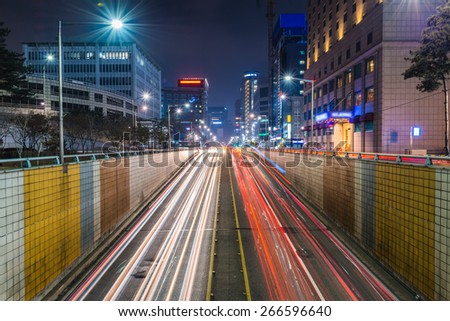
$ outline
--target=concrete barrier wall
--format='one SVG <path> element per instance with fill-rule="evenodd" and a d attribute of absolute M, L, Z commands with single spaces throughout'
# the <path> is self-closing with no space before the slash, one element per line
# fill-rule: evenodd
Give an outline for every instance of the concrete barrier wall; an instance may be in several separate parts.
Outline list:
<path fill-rule="evenodd" d="M 62 166 L 56 166 L 18 170 L 0 173 L 0 300 L 31 300 L 44 290 L 71 266 L 78 259 L 87 254 L 100 240 L 111 232 L 166 180 L 189 156 L 189 151 L 176 152 L 88 162 L 67 165 L 67 173 L 63 173 Z"/>
<path fill-rule="evenodd" d="M 450 171 L 449 167 L 430 166 L 430 167 L 352 159 L 345 159 L 321 156 L 310 156 L 304 158 L 298 154 L 266 152 L 266 155 L 286 170 L 286 178 L 291 182 L 294 189 L 310 201 L 382 262 L 386 266 L 427 298 L 433 300 L 450 300 Z"/>

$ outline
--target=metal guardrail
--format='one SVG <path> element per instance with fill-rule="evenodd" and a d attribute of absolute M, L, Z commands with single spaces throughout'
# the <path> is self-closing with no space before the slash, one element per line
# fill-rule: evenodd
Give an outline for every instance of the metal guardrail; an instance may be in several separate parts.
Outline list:
<path fill-rule="evenodd" d="M 108 160 L 114 158 L 124 158 L 134 156 L 155 154 L 160 153 L 164 153 L 182 150 L 187 150 L 185 149 L 171 149 L 170 151 L 167 149 L 149 149 L 151 150 L 133 151 L 114 151 L 101 153 L 81 154 L 69 154 L 64 156 L 64 164 L 75 164 L 88 161 L 102 160 Z M 22 168 L 30 168 L 38 166 L 44 166 L 59 165 L 61 164 L 59 156 L 41 156 L 39 157 L 31 157 L 8 159 L 0 159 L 0 170 L 10 170 Z M 2 166 L 6 166 L 3 169 Z"/>
<path fill-rule="evenodd" d="M 417 155 L 397 154 L 369 153 L 357 152 L 322 151 L 318 150 L 289 149 L 266 149 L 270 151 L 281 153 L 290 153 L 312 155 L 320 156 L 339 157 L 349 159 L 353 159 L 373 161 L 387 162 L 399 164 L 411 164 L 427 166 L 450 166 L 450 156 Z"/>

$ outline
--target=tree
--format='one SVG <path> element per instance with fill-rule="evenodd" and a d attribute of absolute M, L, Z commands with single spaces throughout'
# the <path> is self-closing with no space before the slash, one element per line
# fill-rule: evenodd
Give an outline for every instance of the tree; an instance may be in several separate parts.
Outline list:
<path fill-rule="evenodd" d="M 18 99 L 29 97 L 32 95 L 27 83 L 26 76 L 31 70 L 24 64 L 25 59 L 22 54 L 17 53 L 7 50 L 6 45 L 6 39 L 10 32 L 9 28 L 3 27 L 4 23 L 0 21 L 0 90 L 3 90 L 10 94 L 13 98 L 20 98 Z"/>
<path fill-rule="evenodd" d="M 6 146 L 7 138 L 10 134 L 10 120 L 5 117 L 4 115 L 0 115 L 0 145 L 3 152 Z"/>
<path fill-rule="evenodd" d="M 12 117 L 12 126 L 10 132 L 11 136 L 16 144 L 16 148 L 19 158 L 22 157 L 23 152 L 26 152 L 26 156 L 37 154 L 38 155 L 40 154 L 45 144 L 45 141 L 48 136 L 49 130 L 49 123 L 46 116 L 39 114 L 34 114 L 31 110 L 30 112 L 16 113 Z"/>
<path fill-rule="evenodd" d="M 132 138 L 133 140 L 132 145 L 135 147 L 139 147 L 143 145 L 147 145 L 148 142 L 150 137 L 150 133 L 149 129 L 138 124 L 137 127 L 133 128 L 132 133 Z"/>
<path fill-rule="evenodd" d="M 168 131 L 165 122 L 162 120 L 158 120 L 160 121 L 155 121 L 152 126 L 149 130 L 150 139 L 153 143 L 153 147 L 155 147 L 155 143 L 158 145 L 162 145 L 163 143 L 168 141 Z"/>
<path fill-rule="evenodd" d="M 444 94 L 444 116 L 445 122 L 444 153 L 448 156 L 450 151 L 449 144 L 450 122 L 449 121 L 448 79 L 450 72 L 450 0 L 447 0 L 445 4 L 437 8 L 437 14 L 430 17 L 427 22 L 427 26 L 423 31 L 422 37 L 420 41 L 421 45 L 418 50 L 410 52 L 410 56 L 405 59 L 411 61 L 411 66 L 403 73 L 404 79 L 415 78 L 419 78 L 420 82 L 417 86 L 417 89 L 422 92 L 432 92 L 438 90 L 442 85 Z"/>
<path fill-rule="evenodd" d="M 109 140 L 109 141 L 115 149 L 119 149 L 120 145 L 123 144 L 126 137 L 130 138 L 131 128 L 131 124 L 129 120 L 118 114 L 109 115 L 104 118 L 101 124 L 101 129 L 103 134 L 105 138 Z"/>

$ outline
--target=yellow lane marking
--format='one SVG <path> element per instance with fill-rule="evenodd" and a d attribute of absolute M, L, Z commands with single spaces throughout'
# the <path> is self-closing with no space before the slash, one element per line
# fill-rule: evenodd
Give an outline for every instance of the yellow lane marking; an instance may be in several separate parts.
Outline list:
<path fill-rule="evenodd" d="M 232 181 L 231 172 L 230 168 L 228 168 L 232 197 L 234 212 L 235 216 L 238 239 L 241 257 L 241 261 L 245 286 L 246 296 L 248 301 L 251 301 L 251 295 L 249 283 L 247 270 L 243 246 L 242 239 L 240 231 L 239 221 L 237 213 L 236 203 L 234 194 L 234 190 Z"/>

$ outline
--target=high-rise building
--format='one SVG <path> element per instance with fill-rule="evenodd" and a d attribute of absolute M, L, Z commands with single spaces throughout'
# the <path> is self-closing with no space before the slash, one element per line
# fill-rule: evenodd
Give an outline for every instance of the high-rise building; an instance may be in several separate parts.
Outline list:
<path fill-rule="evenodd" d="M 208 106 L 208 124 L 210 131 L 207 135 L 216 136 L 217 140 L 221 141 L 228 140 L 229 136 L 233 136 L 230 132 L 229 110 L 228 107 L 222 106 L 218 106 L 214 107 Z"/>
<path fill-rule="evenodd" d="M 308 68 L 304 77 L 315 80 L 313 97 L 311 84 L 306 90 L 304 116 L 306 122 L 305 131 L 307 139 L 328 149 L 334 148 L 349 151 L 404 153 L 412 150 L 417 153 L 440 151 L 444 146 L 443 94 L 430 95 L 419 92 L 416 88 L 418 79 L 404 80 L 402 73 L 410 66 L 410 62 L 405 60 L 410 51 L 418 48 L 420 38 L 428 17 L 436 12 L 436 7 L 443 2 L 437 0 L 417 1 L 389 0 L 376 0 L 330 1 L 310 0 L 308 10 Z M 314 128 L 311 136 L 311 108 L 313 104 Z M 419 136 L 412 135 L 414 127 L 421 129 L 414 132 Z"/>
<path fill-rule="evenodd" d="M 241 142 L 242 138 L 242 128 L 244 127 L 243 120 L 243 115 L 244 115 L 243 111 L 243 107 L 241 99 L 239 99 L 235 101 L 234 110 L 234 120 L 233 139 L 233 143 L 238 144 Z"/>
<path fill-rule="evenodd" d="M 63 76 L 65 81 L 97 86 L 99 88 L 113 92 L 132 99 L 134 103 L 143 107 L 135 111 L 140 118 L 158 118 L 160 114 L 161 94 L 161 70 L 157 63 L 134 43 L 127 42 L 119 43 L 90 43 L 78 42 L 76 43 L 63 43 L 63 52 L 62 56 Z M 31 67 L 34 73 L 49 79 L 54 79 L 58 77 L 58 43 L 23 43 L 23 50 L 26 64 Z M 45 101 L 45 105 L 57 109 L 58 101 Z M 44 88 L 44 97 L 51 97 L 49 88 Z"/>
<path fill-rule="evenodd" d="M 270 119 L 271 111 L 269 107 L 269 87 L 266 80 L 266 82 L 258 84 L 257 90 L 255 96 L 255 116 L 257 120 L 257 128 L 259 142 L 263 141 L 268 142 L 270 138 L 269 135 L 269 127 L 270 127 L 269 123 Z"/>
<path fill-rule="evenodd" d="M 207 123 L 208 101 L 208 92 L 209 84 L 206 78 L 182 78 L 178 80 L 177 87 L 171 87 L 163 88 L 162 93 L 161 115 L 163 119 L 168 119 L 168 112 L 170 112 L 171 120 L 171 126 L 175 126 L 179 125 L 178 132 L 180 133 L 179 141 L 195 141 L 195 136 L 200 140 L 201 134 L 200 127 Z"/>
<path fill-rule="evenodd" d="M 299 117 L 300 111 L 303 107 L 303 84 L 298 81 L 288 82 L 284 81 L 284 77 L 289 75 L 298 79 L 303 78 L 306 69 L 307 47 L 307 31 L 305 14 L 280 14 L 274 28 L 273 35 L 274 57 L 273 55 L 272 94 L 272 136 L 279 141 L 284 140 L 290 143 L 293 138 L 299 138 L 301 125 Z"/>
<path fill-rule="evenodd" d="M 241 102 L 243 103 L 242 110 L 243 121 L 244 126 L 242 129 L 241 133 L 243 141 L 248 143 L 257 140 L 257 132 L 255 127 L 257 122 L 257 116 L 255 106 L 255 98 L 258 86 L 258 82 L 259 72 L 253 71 L 250 72 L 246 72 L 244 75 L 241 86 Z"/>

